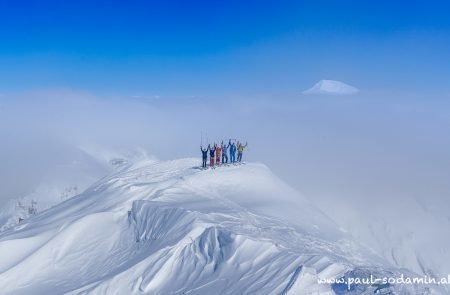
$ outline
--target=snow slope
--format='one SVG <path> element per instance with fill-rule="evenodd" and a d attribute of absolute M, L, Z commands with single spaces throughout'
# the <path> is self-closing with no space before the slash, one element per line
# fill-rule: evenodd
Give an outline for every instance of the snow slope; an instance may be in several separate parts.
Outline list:
<path fill-rule="evenodd" d="M 0 234 L 0 289 L 3 294 L 347 294 L 372 294 L 377 287 L 387 294 L 433 294 L 437 292 L 420 286 L 387 285 L 383 286 L 359 286 L 350 290 L 340 284 L 318 284 L 318 278 L 340 278 L 346 276 L 363 277 L 372 274 L 377 276 L 413 274 L 405 270 L 399 270 L 353 241 L 308 201 L 272 174 L 268 168 L 261 164 L 222 167 L 214 170 L 199 170 L 197 158 L 171 161 L 139 163 L 98 181 L 83 193 L 53 207 Z"/>
<path fill-rule="evenodd" d="M 313 86 L 313 87 L 307 90 L 303 91 L 303 94 L 328 94 L 343 95 L 354 94 L 360 91 L 358 89 L 354 87 L 339 81 L 331 80 L 322 80 L 318 82 Z"/>
<path fill-rule="evenodd" d="M 371 208 L 367 211 L 367 202 L 355 202 L 351 204 L 353 210 L 350 213 L 342 207 L 345 203 L 329 206 L 325 203 L 321 208 L 331 217 L 347 230 L 360 242 L 373 249 L 389 262 L 399 267 L 407 268 L 422 275 L 428 275 L 436 277 L 446 277 L 450 272 L 450 239 L 445 229 L 450 227 L 450 221 L 448 207 L 445 203 L 418 197 L 393 197 L 388 201 L 382 201 L 381 197 L 375 202 L 371 203 Z"/>
<path fill-rule="evenodd" d="M 45 172 L 40 172 L 40 174 L 45 174 L 35 186 L 27 188 L 28 192 L 21 196 L 11 199 L 5 204 L 0 207 L 0 232 L 19 223 L 19 218 L 26 219 L 33 214 L 29 212 L 33 205 L 37 212 L 43 211 L 61 202 L 79 194 L 99 179 L 115 171 L 126 169 L 135 163 L 145 163 L 153 160 L 142 150 L 124 151 L 120 152 L 114 151 L 109 151 L 104 148 L 76 148 L 60 151 L 64 155 L 57 163 L 58 168 L 42 167 Z"/>

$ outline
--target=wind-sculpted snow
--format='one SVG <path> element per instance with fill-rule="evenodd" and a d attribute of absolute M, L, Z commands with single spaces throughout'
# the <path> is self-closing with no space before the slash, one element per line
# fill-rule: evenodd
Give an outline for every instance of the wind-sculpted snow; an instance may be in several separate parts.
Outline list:
<path fill-rule="evenodd" d="M 347 290 L 341 285 L 318 284 L 318 278 L 338 278 L 355 274 L 374 274 L 378 276 L 401 273 L 374 254 L 355 243 L 331 221 L 305 199 L 277 178 L 262 164 L 223 167 L 213 170 L 198 170 L 196 158 L 172 161 L 136 165 L 98 181 L 83 193 L 29 219 L 23 223 L 0 234 L 0 288 L 3 294 L 347 294 L 372 294 L 377 287 L 360 285 L 357 289 Z M 427 289 L 417 286 L 404 287 L 384 285 L 383 290 L 392 294 L 427 294 Z"/>

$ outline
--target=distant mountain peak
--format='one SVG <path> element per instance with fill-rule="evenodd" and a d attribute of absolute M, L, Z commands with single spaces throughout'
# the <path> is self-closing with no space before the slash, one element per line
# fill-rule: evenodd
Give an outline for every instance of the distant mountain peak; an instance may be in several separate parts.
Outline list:
<path fill-rule="evenodd" d="M 360 91 L 357 88 L 342 82 L 334 80 L 322 80 L 318 82 L 314 85 L 314 86 L 307 90 L 303 91 L 303 94 L 324 94 L 345 95 L 354 94 Z"/>

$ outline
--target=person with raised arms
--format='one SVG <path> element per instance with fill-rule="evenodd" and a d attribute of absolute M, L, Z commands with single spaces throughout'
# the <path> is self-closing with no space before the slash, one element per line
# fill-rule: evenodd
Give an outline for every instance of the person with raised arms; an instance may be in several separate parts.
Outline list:
<path fill-rule="evenodd" d="M 237 161 L 240 163 L 241 163 L 242 159 L 243 152 L 246 147 L 247 147 L 248 144 L 247 141 L 245 145 L 241 144 L 243 143 L 238 143 L 237 149 L 238 153 Z"/>
<path fill-rule="evenodd" d="M 236 153 L 236 144 L 231 142 L 231 138 L 229 141 L 230 151 L 230 163 L 235 163 L 236 159 L 235 157 Z"/>
<path fill-rule="evenodd" d="M 230 145 L 229 144 L 227 145 L 228 144 L 223 145 L 223 140 L 222 143 L 222 162 L 220 163 L 225 164 L 229 163 L 228 162 L 228 149 Z"/>
<path fill-rule="evenodd" d="M 214 148 L 211 148 L 209 144 L 208 147 L 210 154 L 210 168 L 214 168 L 215 156 L 216 146 L 214 143 Z"/>
<path fill-rule="evenodd" d="M 216 151 L 216 166 L 220 166 L 221 154 L 221 153 L 223 149 L 223 140 L 220 146 L 215 145 Z"/>
<path fill-rule="evenodd" d="M 209 148 L 209 146 L 206 148 L 204 150 L 202 146 L 200 146 L 200 147 L 202 154 L 202 168 L 206 168 L 207 157 L 207 153 Z"/>

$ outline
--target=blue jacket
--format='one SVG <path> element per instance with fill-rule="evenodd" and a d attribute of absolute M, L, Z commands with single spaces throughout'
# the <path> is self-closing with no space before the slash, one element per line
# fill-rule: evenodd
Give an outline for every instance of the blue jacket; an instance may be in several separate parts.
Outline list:
<path fill-rule="evenodd" d="M 223 145 L 222 150 L 222 154 L 226 155 L 227 154 L 228 148 L 230 145 Z"/>
<path fill-rule="evenodd" d="M 230 142 L 230 154 L 235 154 L 236 150 L 236 146 L 233 142 L 232 145 Z"/>

